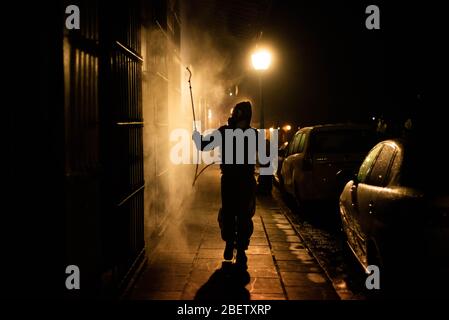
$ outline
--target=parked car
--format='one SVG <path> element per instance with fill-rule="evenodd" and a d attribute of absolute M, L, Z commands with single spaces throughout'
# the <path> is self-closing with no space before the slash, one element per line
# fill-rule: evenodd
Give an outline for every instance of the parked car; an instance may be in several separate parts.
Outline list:
<path fill-rule="evenodd" d="M 280 181 L 280 174 L 283 162 L 285 158 L 288 153 L 289 143 L 290 142 L 286 141 L 278 148 L 278 161 L 276 169 L 274 176 L 274 179 L 279 185 Z"/>
<path fill-rule="evenodd" d="M 399 279 L 398 274 L 408 270 L 419 274 L 418 278 L 436 279 L 423 272 L 424 268 L 430 268 L 433 276 L 438 270 L 446 270 L 449 265 L 449 178 L 445 156 L 437 149 L 438 140 L 431 145 L 428 140 L 414 141 L 408 140 L 388 140 L 379 143 L 369 152 L 355 177 L 347 183 L 340 197 L 340 214 L 344 233 L 351 251 L 365 270 L 370 265 L 376 265 L 381 269 L 381 274 L 391 276 L 395 279 Z"/>
<path fill-rule="evenodd" d="M 364 125 L 346 124 L 335 124 L 333 125 L 320 125 L 303 128 L 297 131 L 284 150 L 280 151 L 278 169 L 276 175 L 282 189 L 294 197 L 300 206 L 305 207 L 313 201 L 333 201 L 336 205 L 343 185 L 339 186 L 336 175 L 342 169 L 355 171 L 362 161 L 368 150 L 376 143 L 374 130 Z"/>

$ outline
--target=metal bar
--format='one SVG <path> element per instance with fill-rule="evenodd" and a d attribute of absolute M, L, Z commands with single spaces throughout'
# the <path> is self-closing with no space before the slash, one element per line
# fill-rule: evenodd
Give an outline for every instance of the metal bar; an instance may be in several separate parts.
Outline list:
<path fill-rule="evenodd" d="M 125 198 L 119 203 L 118 204 L 117 206 L 121 206 L 134 196 L 138 193 L 144 189 L 145 185 L 144 184 L 138 188 Z"/>
<path fill-rule="evenodd" d="M 159 177 L 163 175 L 169 171 L 169 169 L 166 169 L 164 170 L 158 174 L 155 175 L 158 177 Z"/>
<path fill-rule="evenodd" d="M 166 38 L 169 39 L 170 39 L 168 34 L 167 33 L 161 25 L 157 19 L 156 22 L 156 23 L 160 29 L 163 33 Z"/>
<path fill-rule="evenodd" d="M 144 61 L 142 57 L 128 48 L 124 45 L 119 42 L 120 41 L 115 41 L 115 42 L 118 46 L 118 47 L 122 49 L 129 55 L 133 58 L 138 60 L 142 62 Z"/>
<path fill-rule="evenodd" d="M 165 76 L 159 72 L 156 72 L 156 75 L 160 77 L 166 81 L 169 82 L 169 79 Z"/>

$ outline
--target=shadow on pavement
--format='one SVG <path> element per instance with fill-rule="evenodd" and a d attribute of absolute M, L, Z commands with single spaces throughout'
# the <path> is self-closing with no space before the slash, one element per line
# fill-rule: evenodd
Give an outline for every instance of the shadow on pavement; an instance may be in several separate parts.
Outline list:
<path fill-rule="evenodd" d="M 245 287 L 250 281 L 250 276 L 247 271 L 228 262 L 223 262 L 221 268 L 216 270 L 207 281 L 196 293 L 194 300 L 205 301 L 229 300 L 246 301 L 250 301 L 250 293 Z"/>

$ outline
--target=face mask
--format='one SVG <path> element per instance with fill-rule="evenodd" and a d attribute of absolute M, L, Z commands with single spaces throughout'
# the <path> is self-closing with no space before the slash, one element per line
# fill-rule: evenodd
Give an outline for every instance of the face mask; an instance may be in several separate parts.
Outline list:
<path fill-rule="evenodd" d="M 237 122 L 235 118 L 231 117 L 229 117 L 228 120 L 228 124 L 229 126 L 234 128 L 236 126 Z"/>
<path fill-rule="evenodd" d="M 228 125 L 231 127 L 235 128 L 237 124 L 238 120 L 238 119 L 241 115 L 241 111 L 237 110 L 232 113 L 231 117 L 228 118 Z"/>

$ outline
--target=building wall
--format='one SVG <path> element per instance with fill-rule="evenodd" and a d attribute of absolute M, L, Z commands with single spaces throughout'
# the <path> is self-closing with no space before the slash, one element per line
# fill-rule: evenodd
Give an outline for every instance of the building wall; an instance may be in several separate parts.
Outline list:
<path fill-rule="evenodd" d="M 82 16 L 80 30 L 70 31 L 64 28 L 63 49 L 64 73 L 64 106 L 65 176 L 65 210 L 66 214 L 65 227 L 66 244 L 65 255 L 67 265 L 78 265 L 83 276 L 83 292 L 89 292 L 94 290 L 101 264 L 101 246 L 100 204 L 100 125 L 99 72 L 99 66 L 100 52 L 99 48 L 98 1 L 91 2 L 81 2 L 79 6 Z M 81 293 L 73 290 L 70 295 L 78 295 Z"/>
<path fill-rule="evenodd" d="M 190 97 L 186 94 L 186 72 L 181 61 L 181 26 L 179 1 L 158 1 L 124 0 L 112 3 L 100 0 L 81 0 L 76 3 L 80 8 L 81 30 L 66 30 L 65 25 L 65 8 L 72 2 L 61 0 L 56 7 L 48 3 L 41 9 L 49 16 L 41 31 L 41 96 L 39 109 L 32 109 L 39 120 L 39 131 L 33 134 L 42 143 L 36 144 L 35 161 L 43 171 L 37 170 L 26 178 L 35 177 L 40 188 L 33 192 L 33 208 L 37 212 L 45 212 L 39 219 L 42 223 L 35 240 L 40 239 L 35 261 L 41 258 L 42 281 L 49 296 L 74 298 L 106 296 L 117 296 L 123 292 L 145 256 L 145 241 L 149 255 L 153 252 L 155 239 L 170 221 L 180 218 L 181 206 L 190 199 L 194 165 L 176 166 L 169 162 L 170 134 L 173 129 L 181 127 L 191 129 L 191 116 Z M 78 265 L 81 273 L 81 290 L 65 290 L 65 267 L 71 264 Z"/>
<path fill-rule="evenodd" d="M 141 76 L 142 59 L 140 51 L 140 1 L 124 1 L 111 3 L 104 1 L 85 1 L 77 2 L 80 10 L 81 24 L 79 31 L 64 28 L 63 47 L 64 104 L 65 212 L 65 256 L 67 265 L 72 264 L 79 266 L 83 281 L 81 290 L 68 291 L 67 295 L 78 297 L 116 294 L 124 289 L 137 263 L 144 257 L 143 216 L 143 132 Z"/>
<path fill-rule="evenodd" d="M 142 51 L 144 56 L 143 73 L 143 109 L 145 125 L 144 130 L 144 167 L 146 184 L 145 189 L 145 235 L 149 254 L 152 254 L 154 247 L 157 243 L 159 232 L 174 220 L 179 218 L 180 207 L 190 198 L 192 181 L 185 177 L 193 177 L 193 166 L 176 166 L 171 163 L 169 157 L 170 149 L 173 144 L 170 140 L 170 134 L 174 128 L 182 128 L 191 129 L 191 112 L 190 105 L 186 105 L 185 87 L 187 82 L 185 67 L 181 60 L 181 4 L 179 0 L 160 1 L 144 2 L 144 13 L 142 29 Z"/>

